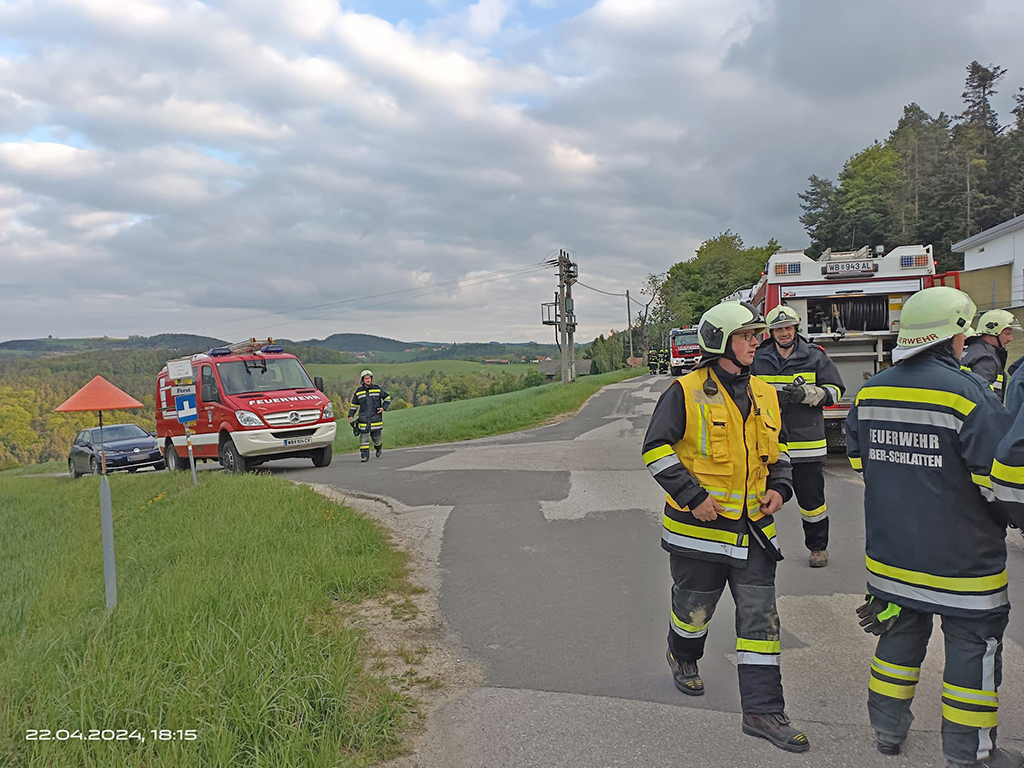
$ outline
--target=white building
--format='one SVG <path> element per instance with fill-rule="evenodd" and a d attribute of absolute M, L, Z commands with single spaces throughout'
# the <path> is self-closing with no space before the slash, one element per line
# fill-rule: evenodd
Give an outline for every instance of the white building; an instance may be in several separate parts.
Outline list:
<path fill-rule="evenodd" d="M 953 245 L 951 251 L 964 253 L 964 270 L 961 274 L 961 288 L 971 295 L 981 311 L 995 308 L 1024 309 L 1024 214 L 979 233 Z"/>

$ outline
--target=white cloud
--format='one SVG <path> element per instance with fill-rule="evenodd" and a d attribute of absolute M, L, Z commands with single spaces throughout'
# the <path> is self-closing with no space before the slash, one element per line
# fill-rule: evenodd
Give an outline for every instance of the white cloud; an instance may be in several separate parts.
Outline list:
<path fill-rule="evenodd" d="M 500 31 L 502 24 L 508 15 L 510 10 L 508 3 L 504 0 L 478 0 L 467 9 L 467 23 L 469 31 L 473 36 L 486 39 L 492 37 Z"/>

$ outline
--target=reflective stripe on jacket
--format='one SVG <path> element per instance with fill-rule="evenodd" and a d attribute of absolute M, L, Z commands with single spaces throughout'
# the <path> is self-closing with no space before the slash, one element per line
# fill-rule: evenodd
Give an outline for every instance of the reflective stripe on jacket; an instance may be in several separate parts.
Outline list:
<path fill-rule="evenodd" d="M 852 466 L 863 473 L 865 482 L 866 557 L 869 592 L 889 601 L 918 610 L 954 615 L 1008 610 L 1005 535 L 1005 514 L 995 502 L 990 474 L 997 444 L 1010 427 L 1010 416 L 992 391 L 975 375 L 962 372 L 952 355 L 931 349 L 876 374 L 860 390 L 846 423 L 848 452 Z"/>
<path fill-rule="evenodd" d="M 654 412 L 644 445 L 644 463 L 667 492 L 663 521 L 662 545 L 667 551 L 695 558 L 746 564 L 749 541 L 748 524 L 755 524 L 773 543 L 777 533 L 771 516 L 762 515 L 759 502 L 769 487 L 778 490 L 785 501 L 791 496 L 791 467 L 781 438 L 782 424 L 775 389 L 751 376 L 749 383 L 752 404 L 747 421 L 711 368 L 702 368 L 677 379 L 664 394 Z M 689 510 L 704 500 L 710 494 L 724 509 L 714 521 L 698 521 Z M 712 396 L 703 391 L 705 379 L 711 376 L 719 390 Z"/>
<path fill-rule="evenodd" d="M 798 335 L 789 358 L 780 355 L 773 340 L 770 336 L 759 347 L 751 370 L 754 375 L 779 390 L 801 378 L 808 384 L 813 384 L 824 389 L 828 395 L 818 406 L 811 407 L 798 402 L 782 405 L 782 417 L 787 429 L 789 453 L 792 461 L 796 463 L 823 461 L 827 453 L 823 407 L 839 402 L 845 389 L 837 368 L 825 351 Z"/>
<path fill-rule="evenodd" d="M 372 384 L 368 387 L 362 385 L 356 390 L 352 398 L 348 414 L 350 418 L 358 413 L 357 426 L 362 427 L 381 428 L 383 424 L 383 414 L 376 411 L 381 408 L 387 410 L 391 403 L 391 396 L 378 386 Z"/>
<path fill-rule="evenodd" d="M 1010 432 L 999 443 L 991 469 L 991 487 L 994 495 L 999 502 L 1008 519 L 1013 521 L 1018 527 L 1024 528 L 1024 417 L 1024 408 L 1017 412 Z M 1016 372 L 1013 378 L 1017 378 Z"/>

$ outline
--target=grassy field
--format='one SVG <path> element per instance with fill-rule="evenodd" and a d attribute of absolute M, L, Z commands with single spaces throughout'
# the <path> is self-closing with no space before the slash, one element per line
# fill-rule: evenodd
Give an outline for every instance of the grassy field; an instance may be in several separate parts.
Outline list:
<path fill-rule="evenodd" d="M 583 377 L 567 386 L 556 383 L 504 394 L 405 409 L 386 414 L 383 440 L 386 448 L 458 441 L 524 430 L 538 425 L 549 419 L 577 409 L 588 398 L 603 386 L 647 373 L 647 367 Z M 358 440 L 343 417 L 338 419 L 338 434 L 334 448 L 336 452 L 358 450 Z"/>
<path fill-rule="evenodd" d="M 44 463 L 22 466 L 0 471 L 0 477 L 39 474 L 67 471 L 67 463 L 63 460 L 55 460 Z"/>
<path fill-rule="evenodd" d="M 374 382 L 387 387 L 388 376 L 409 376 L 420 375 L 435 371 L 443 373 L 492 373 L 497 374 L 503 371 L 515 374 L 521 374 L 538 367 L 537 364 L 486 365 L 478 362 L 457 360 L 439 360 L 404 363 L 317 364 L 306 366 L 310 376 L 322 376 L 325 381 L 356 381 L 362 369 L 371 369 L 374 373 Z"/>
<path fill-rule="evenodd" d="M 413 718 L 413 701 L 365 670 L 366 644 L 361 634 L 341 623 L 339 608 L 391 591 L 408 593 L 404 556 L 390 548 L 385 535 L 373 522 L 308 490 L 268 476 L 203 473 L 200 488 L 193 488 L 187 474 L 158 473 L 111 477 L 120 605 L 111 614 L 105 610 L 98 507 L 99 477 L 79 480 L 0 478 L 0 556 L 5 568 L 0 584 L 0 765 L 122 768 L 300 766 L 313 768 L 360 767 L 395 756 L 402 748 L 402 730 Z M 90 729 L 122 729 L 142 735 L 145 741 L 28 741 L 26 729 L 63 729 L 88 736 Z M 169 731 L 173 741 L 153 737 L 152 729 Z M 195 729 L 196 740 L 180 740 L 185 729 Z"/>

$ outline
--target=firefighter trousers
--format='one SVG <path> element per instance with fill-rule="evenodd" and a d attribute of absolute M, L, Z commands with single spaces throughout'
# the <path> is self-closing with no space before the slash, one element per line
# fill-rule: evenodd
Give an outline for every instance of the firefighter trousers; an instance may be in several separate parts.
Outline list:
<path fill-rule="evenodd" d="M 829 534 L 829 525 L 825 495 L 825 483 L 822 462 L 818 461 L 792 463 L 794 491 L 800 511 L 806 548 L 811 551 L 818 551 L 827 549 Z"/>
<path fill-rule="evenodd" d="M 736 643 L 739 685 L 743 713 L 760 714 L 782 712 L 785 707 L 779 662 L 780 654 L 780 634 L 775 592 L 776 563 L 751 539 L 746 569 L 722 562 L 712 562 L 671 554 L 670 565 L 673 580 L 672 605 L 668 643 L 674 657 L 681 661 L 696 661 L 703 657 L 709 624 L 727 583 L 730 588 L 736 608 Z"/>
<path fill-rule="evenodd" d="M 949 765 L 972 765 L 988 757 L 996 742 L 998 699 L 997 691 L 1002 676 L 1002 638 L 1008 619 L 1008 613 L 984 613 L 972 618 L 941 616 L 945 650 L 941 728 L 944 754 Z M 905 738 L 913 719 L 911 707 L 933 625 L 933 614 L 902 608 L 900 615 L 891 629 L 879 637 L 870 675 L 868 706 L 871 724 L 883 741 L 898 742 Z"/>
<path fill-rule="evenodd" d="M 361 457 L 369 457 L 371 438 L 375 448 L 380 448 L 382 445 L 382 427 L 371 427 L 367 425 L 360 424 L 360 449 Z"/>

